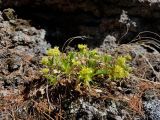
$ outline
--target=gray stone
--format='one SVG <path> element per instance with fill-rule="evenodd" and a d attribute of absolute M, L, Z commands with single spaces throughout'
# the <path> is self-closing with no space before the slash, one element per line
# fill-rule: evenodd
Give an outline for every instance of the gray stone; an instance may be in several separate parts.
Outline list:
<path fill-rule="evenodd" d="M 150 119 L 153 120 L 160 120 L 160 100 L 156 99 L 155 100 L 151 100 L 151 101 L 144 102 L 144 107 L 146 111 L 147 112 Z"/>

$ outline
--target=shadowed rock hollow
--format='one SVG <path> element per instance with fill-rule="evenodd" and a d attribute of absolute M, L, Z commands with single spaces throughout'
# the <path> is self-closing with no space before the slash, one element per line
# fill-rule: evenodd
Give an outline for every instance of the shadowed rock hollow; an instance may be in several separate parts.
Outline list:
<path fill-rule="evenodd" d="M 67 0 L 22 0 L 24 1 L 18 0 L 3 0 L 2 3 L 2 8 L 6 8 L 11 7 L 15 8 L 17 13 L 19 17 L 32 20 L 33 25 L 43 28 L 47 31 L 46 39 L 53 45 L 57 45 L 61 46 L 69 38 L 75 36 L 84 35 L 94 37 L 86 42 L 92 46 L 99 46 L 102 42 L 102 38 L 105 38 L 106 35 L 110 34 L 114 36 L 122 43 L 126 43 L 134 38 L 139 32 L 144 31 L 152 31 L 158 33 L 160 32 L 160 20 L 159 22 L 160 17 L 159 12 L 160 12 L 159 1 L 145 0 L 103 0 L 100 1 L 96 0 L 77 0 L 75 1 L 71 0 L 65 1 Z M 77 40 L 79 44 L 81 40 Z"/>

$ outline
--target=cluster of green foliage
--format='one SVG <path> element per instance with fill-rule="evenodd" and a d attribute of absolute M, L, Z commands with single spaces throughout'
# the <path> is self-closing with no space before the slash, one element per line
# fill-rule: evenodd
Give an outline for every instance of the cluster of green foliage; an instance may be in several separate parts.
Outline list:
<path fill-rule="evenodd" d="M 58 47 L 54 47 L 53 49 L 49 49 L 47 52 L 47 56 L 44 56 L 41 61 L 41 62 L 44 66 L 44 68 L 40 71 L 43 73 L 44 77 L 48 79 L 50 83 L 54 85 L 59 81 L 63 79 L 68 80 L 76 80 L 77 84 L 83 83 L 83 85 L 88 86 L 90 86 L 90 82 L 94 79 L 100 79 L 103 77 L 107 78 L 111 80 L 115 80 L 125 78 L 129 76 L 130 68 L 128 64 L 126 63 L 132 58 L 128 55 L 126 56 L 122 56 L 114 57 L 105 53 L 101 53 L 96 49 L 91 50 L 86 46 L 88 45 L 79 44 L 78 47 L 79 51 L 69 51 L 68 53 L 64 53 L 60 52 Z"/>

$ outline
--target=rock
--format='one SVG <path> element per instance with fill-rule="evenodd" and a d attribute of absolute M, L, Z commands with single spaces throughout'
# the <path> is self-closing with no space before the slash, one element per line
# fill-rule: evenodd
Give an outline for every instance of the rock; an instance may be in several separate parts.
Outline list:
<path fill-rule="evenodd" d="M 50 46 L 45 40 L 46 31 L 42 29 L 37 29 L 34 27 L 29 26 L 29 22 L 21 19 L 16 19 L 11 13 L 9 16 L 5 16 L 6 12 L 4 9 L 3 14 L 3 16 L 0 11 L 0 33 L 1 31 L 0 38 L 0 77 L 3 78 L 0 83 L 0 86 L 5 87 L 9 89 L 14 88 L 19 88 L 19 86 L 23 84 L 27 81 L 35 79 L 39 79 L 38 78 L 37 72 L 39 68 L 39 61 L 42 55 L 46 54 L 46 48 L 47 50 Z M 6 9 L 8 10 L 13 12 L 12 9 Z M 33 64 L 32 59 L 32 58 L 35 58 Z M 5 91 L 7 92 L 9 96 L 9 92 Z M 2 91 L 0 91 L 0 95 Z"/>
<path fill-rule="evenodd" d="M 148 117 L 147 119 L 156 120 L 160 120 L 160 100 L 156 99 L 152 100 L 149 101 L 145 102 L 144 103 L 144 109 L 146 110 Z"/>
<path fill-rule="evenodd" d="M 106 120 L 122 120 L 129 119 L 131 117 L 129 111 L 125 109 L 127 105 L 125 102 L 121 101 L 116 101 L 109 99 L 104 101 L 98 100 L 99 101 L 95 101 L 91 97 L 89 101 L 85 100 L 82 98 L 79 99 L 79 100 L 72 102 L 68 110 L 66 110 L 67 116 L 68 118 L 66 119 L 74 119 L 74 118 L 78 120 L 91 120 L 95 119 Z M 135 114 L 134 118 L 138 118 L 133 120 L 139 120 L 144 118 L 137 115 L 136 115 Z"/>
<path fill-rule="evenodd" d="M 156 97 L 155 92 L 157 91 L 155 91 L 151 89 L 152 90 L 147 90 L 144 92 L 143 99 L 146 101 L 150 101 L 154 99 L 156 99 Z"/>
<path fill-rule="evenodd" d="M 160 3 L 160 1 L 158 0 L 138 0 L 141 2 L 149 2 L 150 4 L 151 5 L 156 3 Z"/>
<path fill-rule="evenodd" d="M 0 10 L 0 22 L 2 22 L 4 20 L 2 16 L 2 12 Z"/>
<path fill-rule="evenodd" d="M 101 46 L 100 47 L 101 51 L 110 51 L 110 52 L 114 50 L 117 46 L 116 42 L 116 38 L 113 36 L 110 35 L 106 36 Z"/>
<path fill-rule="evenodd" d="M 14 57 L 16 58 L 12 58 L 7 60 L 8 66 L 8 71 L 10 72 L 14 72 L 12 71 L 18 70 L 22 63 L 21 57 L 17 56 Z"/>
<path fill-rule="evenodd" d="M 17 18 L 16 14 L 14 10 L 10 8 L 6 9 L 3 10 L 3 14 L 2 14 L 4 19 L 7 20 L 13 20 Z"/>

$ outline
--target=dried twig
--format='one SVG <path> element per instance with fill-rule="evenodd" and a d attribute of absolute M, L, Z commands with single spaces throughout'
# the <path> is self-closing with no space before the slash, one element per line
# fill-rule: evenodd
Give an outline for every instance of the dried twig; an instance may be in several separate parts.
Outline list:
<path fill-rule="evenodd" d="M 53 109 L 55 109 L 52 105 L 49 99 L 48 88 L 48 79 L 47 81 L 46 92 L 47 96 L 47 100 L 49 105 L 50 105 L 51 109 L 55 110 Z"/>

